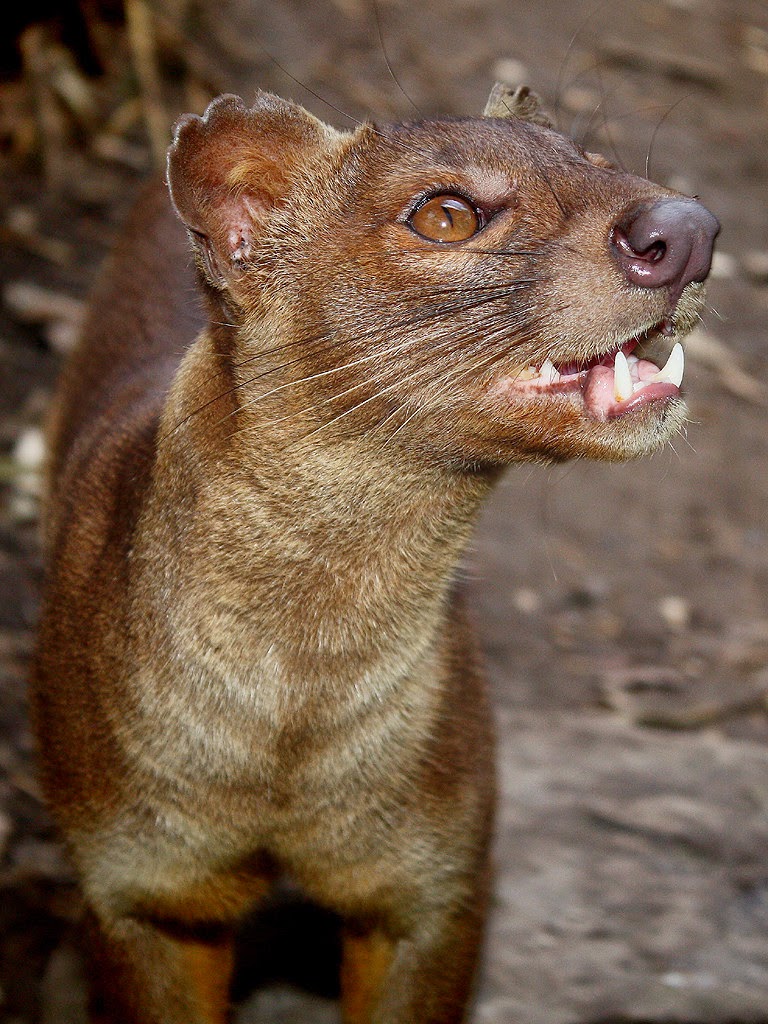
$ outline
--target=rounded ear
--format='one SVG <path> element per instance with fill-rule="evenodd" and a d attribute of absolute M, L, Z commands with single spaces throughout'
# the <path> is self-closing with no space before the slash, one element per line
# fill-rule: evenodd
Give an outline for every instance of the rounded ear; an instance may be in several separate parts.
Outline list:
<path fill-rule="evenodd" d="M 500 118 L 513 117 L 524 120 L 549 128 L 553 127 L 552 118 L 542 109 L 540 97 L 527 86 L 523 85 L 513 88 L 498 82 L 494 84 L 483 112 L 483 116 Z"/>
<path fill-rule="evenodd" d="M 192 237 L 204 271 L 214 286 L 221 288 L 238 278 L 249 258 L 253 243 L 273 209 L 286 201 L 301 166 L 335 133 L 299 106 L 267 93 L 259 93 L 253 107 L 247 108 L 239 97 L 227 94 L 212 101 L 203 116 L 185 115 L 177 124 L 168 154 L 167 180 L 173 204 Z"/>

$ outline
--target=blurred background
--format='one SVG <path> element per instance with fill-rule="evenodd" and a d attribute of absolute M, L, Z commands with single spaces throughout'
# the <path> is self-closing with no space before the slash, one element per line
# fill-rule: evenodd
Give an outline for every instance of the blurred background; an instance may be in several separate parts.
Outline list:
<path fill-rule="evenodd" d="M 768 1012 L 768 395 L 768 7 L 764 0 L 540 0 L 534 3 L 494 0 L 316 0 L 30 0 L 0 14 L 0 924 L 0 1020 L 9 1024 L 74 1024 L 83 1020 L 82 970 L 77 949 L 78 900 L 65 859 L 39 799 L 24 693 L 42 579 L 38 535 L 42 425 L 57 370 L 73 343 L 92 281 L 142 180 L 159 170 L 174 118 L 226 90 L 250 97 L 259 86 L 295 99 L 339 128 L 373 120 L 481 112 L 492 82 L 528 83 L 542 96 L 561 129 L 632 170 L 701 198 L 723 222 L 703 324 L 686 344 L 689 427 L 665 452 L 637 464 L 512 469 L 488 506 L 467 566 L 468 586 L 497 705 L 502 793 L 497 834 L 494 914 L 479 989 L 476 1020 L 496 1024 L 767 1024 Z M 235 992 L 240 1022 L 335 1022 L 333 924 L 286 893 L 282 914 L 270 913 L 252 926 Z"/>

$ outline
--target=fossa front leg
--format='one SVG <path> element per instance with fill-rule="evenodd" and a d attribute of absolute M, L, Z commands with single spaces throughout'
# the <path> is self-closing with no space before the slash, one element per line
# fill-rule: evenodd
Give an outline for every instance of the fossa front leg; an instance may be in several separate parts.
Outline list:
<path fill-rule="evenodd" d="M 233 933 L 225 926 L 192 927 L 159 924 L 133 917 L 127 917 L 106 926 L 92 918 L 88 921 L 93 977 L 90 1012 L 93 1024 L 223 1024 L 228 1018 L 230 981 L 233 963 Z"/>
<path fill-rule="evenodd" d="M 90 890 L 91 905 L 86 920 L 92 967 L 91 992 L 91 1019 L 94 1024 L 224 1024 L 229 1018 L 229 993 L 238 923 L 249 909 L 258 906 L 271 887 L 271 877 L 263 871 L 260 859 L 244 860 L 222 871 L 207 870 L 198 862 L 196 873 L 182 860 L 164 860 L 156 848 L 142 861 L 143 846 L 140 840 L 127 848 L 114 847 L 97 862 L 102 870 L 106 859 L 119 861 L 121 854 L 147 877 L 154 871 L 154 887 L 131 894 L 97 889 L 98 871 L 92 870 Z"/>
<path fill-rule="evenodd" d="M 344 1024 L 459 1024 L 466 1020 L 483 934 L 483 927 L 488 899 L 488 865 L 479 874 L 473 895 L 459 911 L 420 915 L 417 927 L 409 934 L 393 939 L 379 926 L 349 926 L 344 934 L 342 973 L 342 1003 Z"/>

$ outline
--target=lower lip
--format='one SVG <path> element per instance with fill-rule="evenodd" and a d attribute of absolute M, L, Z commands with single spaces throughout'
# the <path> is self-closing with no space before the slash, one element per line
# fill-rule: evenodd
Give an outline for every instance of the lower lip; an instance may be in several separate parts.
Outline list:
<path fill-rule="evenodd" d="M 668 401 L 680 396 L 680 388 L 670 382 L 649 382 L 635 392 L 627 400 L 617 401 L 614 396 L 614 376 L 613 369 L 601 365 L 586 371 L 580 384 L 586 409 L 591 418 L 602 421 L 613 420 L 658 401 Z M 658 372 L 658 368 L 652 363 L 642 360 L 639 365 L 641 381 L 644 374 L 649 377 Z"/>
<path fill-rule="evenodd" d="M 680 389 L 670 382 L 650 382 L 621 403 L 614 398 L 614 375 L 612 366 L 599 363 L 589 369 L 570 374 L 551 384 L 524 384 L 512 377 L 501 379 L 492 390 L 504 398 L 517 397 L 524 399 L 547 399 L 559 395 L 568 396 L 581 392 L 586 414 L 590 419 L 601 422 L 607 422 L 637 411 L 655 402 L 672 400 L 680 397 Z M 640 375 L 651 376 L 659 371 L 656 365 L 648 361 L 640 361 Z"/>

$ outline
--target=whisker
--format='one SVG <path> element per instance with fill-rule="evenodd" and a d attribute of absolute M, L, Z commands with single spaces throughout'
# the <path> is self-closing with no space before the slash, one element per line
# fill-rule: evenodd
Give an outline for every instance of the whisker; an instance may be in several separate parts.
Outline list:
<path fill-rule="evenodd" d="M 243 409 L 286 388 L 308 383 L 316 379 L 343 372 L 354 367 L 370 361 L 378 360 L 401 351 L 422 341 L 419 336 L 407 338 L 402 342 L 383 351 L 376 350 L 349 362 L 316 373 L 297 381 L 289 381 L 243 405 Z M 419 313 L 396 325 L 396 331 L 400 333 L 415 326 L 420 326 L 436 318 L 444 318 L 455 313 L 478 307 L 484 304 L 506 296 L 506 291 L 503 295 L 484 295 L 474 301 L 441 306 L 434 310 Z M 353 342 L 357 343 L 380 331 L 380 325 L 376 328 L 355 337 Z M 244 383 L 252 383 L 273 370 L 271 369 Z M 430 346 L 429 354 L 434 355 L 435 346 Z"/>
<path fill-rule="evenodd" d="M 434 372 L 432 358 L 427 358 L 404 378 L 399 378 L 385 388 L 378 390 L 372 395 L 315 428 L 308 434 L 303 436 L 302 440 L 315 435 L 321 430 L 336 423 L 346 416 L 357 411 L 370 402 L 379 398 L 395 389 L 408 386 L 425 374 Z M 483 346 L 500 336 L 507 337 L 520 326 L 520 318 L 518 310 L 514 317 L 510 317 L 491 332 L 486 331 L 483 337 Z M 441 386 L 443 380 L 450 379 L 451 372 L 472 372 L 473 366 L 455 368 L 449 367 L 444 375 L 435 381 L 433 388 Z M 442 349 L 452 346 L 456 347 L 456 336 L 452 332 L 437 346 L 430 349 L 429 356 L 433 357 L 436 349 Z M 363 382 L 344 392 L 325 399 L 321 404 L 329 403 L 337 400 L 366 383 Z M 486 358 L 494 361 L 509 357 L 509 349 L 506 348 Z M 475 330 L 471 333 L 467 330 L 464 337 L 476 337 Z M 311 412 L 319 408 L 319 404 L 301 412 Z M 459 335 L 459 341 L 464 340 Z"/>
<path fill-rule="evenodd" d="M 428 368 L 437 351 L 455 343 L 455 334 L 451 333 L 436 345 L 429 346 L 428 359 L 418 365 L 412 373 L 403 378 L 398 378 L 386 388 L 379 391 L 354 407 L 346 411 L 341 415 L 346 415 L 370 401 L 386 393 L 398 386 L 403 386 L 411 381 L 417 373 Z M 323 398 L 320 402 L 301 410 L 302 414 L 315 411 L 325 404 L 331 404 L 359 389 L 367 385 L 369 381 L 361 381 L 344 390 Z M 409 347 L 418 345 L 422 339 L 417 336 L 409 339 L 394 348 L 401 351 Z M 311 376 L 295 382 L 289 382 L 285 387 L 304 384 L 315 378 Z M 369 354 L 366 359 L 378 359 L 383 355 L 379 352 Z M 283 422 L 291 417 L 286 416 L 272 422 Z M 323 373 L 347 369 L 347 365 Z M 392 350 L 382 354 L 392 354 Z M 260 400 L 261 396 L 252 403 Z"/>
<path fill-rule="evenodd" d="M 509 351 L 505 349 L 482 357 L 470 365 L 453 368 L 436 381 L 436 386 L 443 388 L 452 379 L 459 379 L 464 376 L 483 371 L 496 363 L 509 356 Z M 395 430 L 385 441 L 382 450 L 390 442 L 393 437 L 419 414 L 429 412 L 429 407 L 425 406 L 414 410 Z M 402 405 L 377 426 L 376 430 L 390 419 L 394 414 L 402 409 Z M 521 366 L 516 376 L 523 370 Z"/>
<path fill-rule="evenodd" d="M 650 178 L 649 168 L 652 155 L 652 150 L 659 132 L 662 126 L 672 113 L 681 103 L 690 98 L 691 93 L 681 97 L 667 109 L 656 125 L 649 141 L 645 162 L 645 177 Z"/>
<path fill-rule="evenodd" d="M 363 120 L 354 116 L 313 89 L 289 71 L 287 67 L 273 55 L 257 37 L 251 37 L 257 46 L 268 59 L 290 80 L 299 86 L 316 99 L 345 118 L 358 128 L 365 126 L 378 137 L 384 139 L 390 144 L 407 153 L 412 152 L 409 144 L 398 139 L 387 135 L 383 132 L 370 120 Z M 385 51 L 382 39 L 382 47 L 389 70 L 401 90 L 418 112 L 421 113 L 402 88 L 394 74 Z"/>
<path fill-rule="evenodd" d="M 533 278 L 523 282 L 488 284 L 449 286 L 442 286 L 432 289 L 404 289 L 399 293 L 402 297 L 420 300 L 425 298 L 438 299 L 443 296 L 468 294 L 477 295 L 484 293 L 494 293 L 498 296 L 514 294 L 517 290 L 521 290 L 523 286 L 527 287 L 535 283 Z"/>
<path fill-rule="evenodd" d="M 493 291 L 511 295 L 536 283 L 532 277 L 508 282 L 436 288 L 428 291 L 420 288 L 400 291 L 404 298 L 412 297 L 419 300 L 426 298 L 437 298 L 444 294 L 461 294 Z M 258 359 L 279 354 L 291 348 L 311 346 L 320 341 L 327 340 L 336 334 L 332 330 L 312 337 L 303 337 L 272 349 L 262 350 L 247 358 L 232 364 L 239 369 Z M 421 311 L 407 318 L 398 320 L 397 328 L 410 327 L 446 313 L 459 312 L 465 308 L 472 308 L 469 302 L 440 307 L 435 310 Z M 365 340 L 382 329 L 378 326 L 355 336 L 355 341 Z M 294 365 L 286 362 L 282 367 Z"/>
<path fill-rule="evenodd" d="M 333 349 L 335 342 L 321 349 L 319 343 L 334 337 L 334 332 L 326 332 L 311 339 L 298 339 L 285 345 L 257 353 L 249 359 L 236 362 L 234 366 L 241 368 L 252 361 L 280 353 L 292 348 L 298 348 L 301 354 L 295 358 L 266 369 L 222 392 L 196 408 L 180 420 L 165 434 L 158 439 L 158 444 L 163 442 L 196 415 L 239 390 L 252 385 L 272 373 L 281 372 L 304 361 L 309 353 L 316 356 Z M 436 318 L 440 318 L 496 300 L 525 287 L 525 282 L 515 282 L 510 285 L 488 286 L 492 294 L 484 294 L 474 300 L 442 305 L 433 310 L 419 312 L 410 317 L 400 320 L 396 326 L 396 332 L 400 333 Z M 365 361 L 380 358 L 380 353 L 372 352 L 356 361 L 331 368 L 322 374 L 340 372 Z M 358 343 L 381 332 L 381 325 L 376 326 L 354 337 L 353 342 Z M 297 381 L 288 383 L 266 393 L 254 402 L 270 396 Z M 419 298 L 424 293 L 415 293 Z"/>
<path fill-rule="evenodd" d="M 506 249 L 484 249 L 467 246 L 461 248 L 461 253 L 469 253 L 481 255 L 504 257 L 518 257 L 535 258 L 540 254 L 536 251 L 528 250 Z M 392 255 L 398 256 L 403 253 L 415 255 L 423 255 L 434 257 L 438 251 L 434 249 L 428 249 L 421 247 L 415 247 L 409 248 L 404 247 L 393 250 Z M 443 250 L 447 253 L 450 250 Z"/>
<path fill-rule="evenodd" d="M 305 90 L 316 99 L 348 120 L 358 127 L 366 125 L 379 137 L 386 138 L 386 136 L 369 121 L 364 121 L 352 115 L 310 87 L 289 71 L 287 67 L 276 58 L 257 37 L 251 37 L 256 45 L 275 66 L 293 82 Z M 391 143 L 408 152 L 410 147 L 396 139 L 389 139 Z"/>
<path fill-rule="evenodd" d="M 461 295 L 469 293 L 476 295 L 483 293 L 494 293 L 490 295 L 486 294 L 486 298 L 490 301 L 495 298 L 503 298 L 528 289 L 537 283 L 533 277 L 525 279 L 518 279 L 513 282 L 503 282 L 495 284 L 476 285 L 472 286 L 440 287 L 429 291 L 421 289 L 402 290 L 400 294 L 405 298 L 412 298 L 417 301 L 426 298 L 438 298 L 444 295 Z M 456 306 L 452 311 L 460 311 L 464 308 L 472 308 L 468 303 Z"/>
<path fill-rule="evenodd" d="M 282 372 L 304 361 L 308 355 L 317 356 L 332 350 L 336 345 L 334 332 L 324 332 L 312 338 L 300 338 L 288 343 L 255 353 L 252 357 L 233 363 L 238 369 L 256 360 L 260 360 L 295 349 L 300 353 L 295 358 L 267 368 L 218 394 L 190 412 L 157 440 L 161 444 L 196 415 L 239 390 L 249 387 L 271 374 Z M 419 311 L 412 316 L 398 321 L 393 330 L 396 335 L 438 318 L 443 318 L 519 292 L 535 283 L 533 279 L 527 278 L 509 282 L 486 283 L 460 288 L 436 289 L 426 295 L 439 298 L 441 294 L 461 296 L 461 301 L 448 302 L 427 311 Z M 383 357 L 381 352 L 372 352 L 357 359 L 323 371 L 311 377 L 287 382 L 252 400 L 249 405 L 263 400 L 288 387 L 294 387 L 315 378 L 342 372 L 362 363 Z M 354 345 L 382 332 L 381 325 L 376 325 L 367 331 L 358 334 L 351 340 Z M 401 351 L 413 342 L 410 338 L 387 351 L 385 355 Z M 425 293 L 420 289 L 413 292 L 415 298 L 423 300 Z M 234 413 L 228 413 L 219 423 L 225 420 Z M 322 348 L 322 343 L 327 341 L 331 343 Z M 207 383 L 216 378 L 209 377 Z M 472 294 L 471 300 L 465 297 Z"/>
<path fill-rule="evenodd" d="M 579 142 L 583 146 L 587 146 L 589 138 L 593 130 L 593 124 L 597 116 L 600 112 L 603 106 L 603 98 L 601 97 L 599 101 L 595 106 L 587 119 L 581 134 Z M 600 142 L 596 140 L 594 144 L 595 147 L 599 146 Z"/>
<path fill-rule="evenodd" d="M 540 177 L 544 180 L 550 191 L 557 205 L 564 217 L 567 217 L 567 210 L 560 198 L 549 176 L 542 166 L 535 162 L 535 168 Z"/>
<path fill-rule="evenodd" d="M 539 251 L 518 249 L 482 249 L 475 247 L 465 247 L 464 252 L 469 252 L 474 254 L 509 258 L 514 257 L 536 258 L 540 255 Z"/>
<path fill-rule="evenodd" d="M 599 89 L 601 97 L 601 102 L 600 106 L 603 114 L 602 120 L 603 130 L 610 149 L 620 169 L 625 173 L 629 173 L 619 153 L 613 136 L 609 128 L 610 120 L 607 115 L 607 93 L 602 73 L 602 66 L 597 66 L 595 72 L 599 85 Z"/>
<path fill-rule="evenodd" d="M 417 337 L 413 337 L 382 351 L 371 352 L 355 360 L 308 375 L 296 381 L 289 381 L 243 404 L 242 409 L 250 408 L 260 402 L 288 388 L 306 385 L 315 381 L 338 373 L 345 372 L 357 366 L 373 360 L 379 360 L 402 351 L 413 345 L 417 344 L 421 339 Z M 368 382 L 361 382 L 325 401 L 334 401 L 362 386 Z"/>
<path fill-rule="evenodd" d="M 389 385 L 376 391 L 371 395 L 315 428 L 302 439 L 308 438 L 361 408 L 365 405 L 389 393 L 396 388 L 406 387 L 425 373 L 433 372 L 433 362 L 435 354 L 450 347 L 454 347 L 468 338 L 476 339 L 477 333 L 473 325 L 471 329 L 467 327 L 463 334 L 458 335 L 452 330 L 438 344 L 430 346 L 429 351 L 425 353 L 423 361 L 405 377 L 399 377 Z M 508 317 L 490 334 L 486 332 L 483 338 L 483 344 L 501 334 L 508 336 L 519 329 L 521 321 L 521 310 L 516 310 L 514 315 Z M 362 381 L 343 391 L 323 398 L 320 402 L 301 410 L 300 415 L 311 414 L 322 406 L 335 402 L 370 382 Z M 289 414 L 271 422 L 272 425 L 290 419 Z M 420 339 L 412 339 L 414 344 Z M 235 436 L 239 431 L 235 431 L 231 436 Z M 255 428 L 249 427 L 242 430 Z"/>
<path fill-rule="evenodd" d="M 398 433 L 402 429 L 415 419 L 419 414 L 425 411 L 421 408 L 417 407 L 410 415 L 406 416 L 405 420 L 385 439 L 378 451 L 382 452 Z M 391 420 L 395 414 L 399 412 L 403 409 L 402 404 L 379 424 L 377 425 L 376 429 L 384 428 L 385 424 Z"/>
<path fill-rule="evenodd" d="M 560 101 L 563 90 L 563 78 L 573 49 L 577 40 L 589 23 L 601 9 L 607 6 L 607 0 L 603 0 L 594 6 L 579 23 L 566 48 L 558 73 L 555 90 L 555 102 L 554 117 L 555 123 L 559 125 L 560 115 Z"/>
<path fill-rule="evenodd" d="M 381 14 L 378 0 L 372 0 L 372 5 L 374 13 L 379 41 L 386 65 L 388 71 L 396 86 L 417 114 L 422 116 L 422 112 L 409 94 L 405 90 L 395 73 L 386 48 L 381 19 Z"/>
<path fill-rule="evenodd" d="M 207 322 L 213 326 L 231 329 L 237 330 L 240 326 L 236 323 L 231 323 L 224 321 L 210 320 Z"/>
<path fill-rule="evenodd" d="M 226 398 L 240 388 L 256 383 L 261 377 L 270 372 L 278 372 L 298 363 L 304 357 L 300 357 L 295 360 L 280 364 L 230 388 L 199 406 L 180 420 L 165 434 L 158 438 L 158 444 L 162 443 L 192 418 L 217 402 Z M 447 289 L 436 289 L 427 293 L 421 290 L 413 292 L 414 297 L 421 300 L 426 296 L 433 298 L 443 293 L 465 294 L 470 291 L 497 291 L 501 293 L 523 288 L 533 284 L 533 279 L 528 278 L 512 282 L 503 282 Z M 333 332 L 326 332 L 313 338 L 297 340 L 265 350 L 261 350 L 247 359 L 234 362 L 233 367 L 240 368 L 251 362 L 274 356 L 293 348 L 305 349 L 333 337 Z M 470 249 L 464 250 L 480 254 L 494 256 L 536 256 L 534 252 L 523 250 Z M 213 380 L 226 372 L 226 368 L 215 373 L 199 385 L 200 391 Z M 236 329 L 237 325 L 221 321 L 213 321 L 215 326 Z M 314 354 L 322 354 L 322 350 L 316 350 Z M 399 250 L 392 255 L 398 255 L 404 250 Z M 416 253 L 424 250 L 409 250 Z M 457 307 L 456 311 L 463 307 Z"/>
<path fill-rule="evenodd" d="M 247 360 L 233 363 L 233 367 L 242 367 L 257 359 L 295 347 L 302 346 L 302 355 L 293 360 L 268 369 L 244 382 L 240 382 L 215 396 L 193 410 L 174 424 L 172 428 L 164 434 L 158 437 L 157 444 L 161 444 L 167 440 L 194 417 L 200 414 L 211 406 L 235 393 L 243 387 L 251 384 L 269 373 L 285 369 L 302 361 L 306 356 L 303 349 L 308 345 L 312 345 L 312 341 L 305 341 L 297 340 L 264 352 L 258 353 Z M 198 387 L 199 392 L 218 377 L 226 374 L 229 368 L 223 368 L 207 378 Z M 327 335 L 317 337 L 319 341 L 331 336 L 329 331 Z"/>

